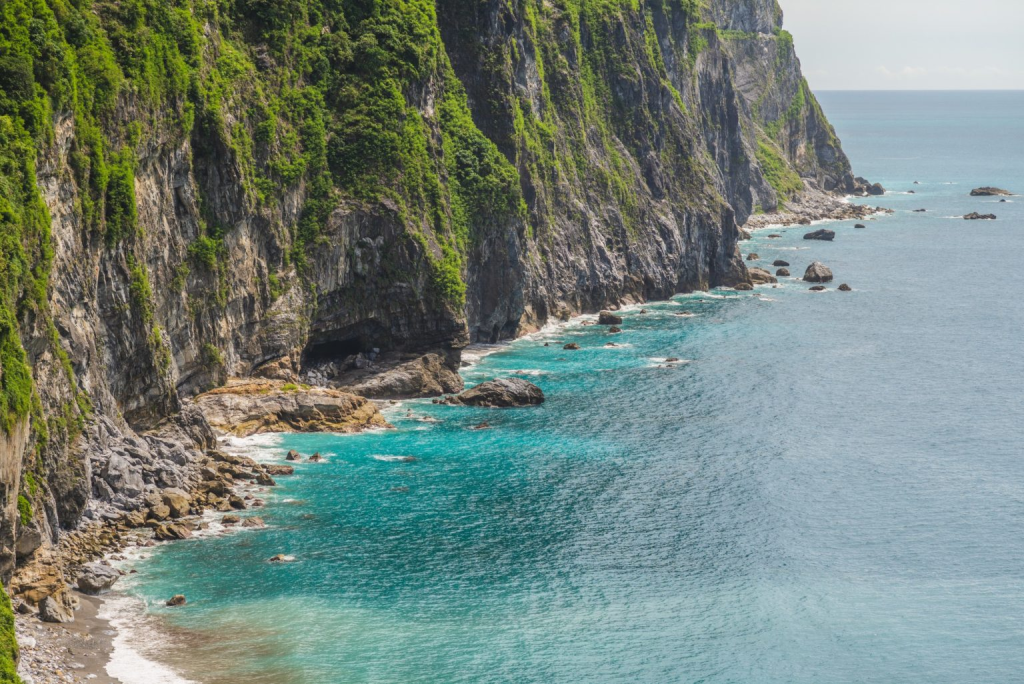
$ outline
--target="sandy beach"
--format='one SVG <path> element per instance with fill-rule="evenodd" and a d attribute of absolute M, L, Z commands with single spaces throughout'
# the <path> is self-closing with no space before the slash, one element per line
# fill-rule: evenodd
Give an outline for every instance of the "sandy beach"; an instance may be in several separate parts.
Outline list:
<path fill-rule="evenodd" d="M 87 682 L 94 684 L 121 684 L 120 680 L 110 677 L 105 670 L 113 649 L 114 630 L 108 621 L 98 617 L 104 599 L 75 592 L 82 606 L 75 614 L 75 622 L 68 624 L 51 624 L 17 614 L 16 623 L 17 636 L 21 649 L 19 673 L 26 684 L 74 683 Z"/>

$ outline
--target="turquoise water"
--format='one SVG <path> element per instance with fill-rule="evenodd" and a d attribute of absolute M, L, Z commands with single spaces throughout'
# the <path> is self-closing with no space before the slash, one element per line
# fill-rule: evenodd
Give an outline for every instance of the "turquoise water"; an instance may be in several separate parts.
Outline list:
<path fill-rule="evenodd" d="M 466 371 L 467 382 L 526 371 L 549 399 L 540 408 L 491 411 L 409 402 L 389 414 L 398 430 L 353 436 L 292 435 L 255 449 L 261 458 L 280 459 L 287 448 L 325 453 L 325 464 L 304 464 L 274 492 L 262 514 L 271 528 L 164 546 L 139 565 L 129 584 L 177 639 L 159 653 L 187 677 L 206 683 L 611 683 L 1004 683 L 1024 680 L 1024 296 L 1018 265 L 1024 244 L 1024 197 L 1005 204 L 966 196 L 978 184 L 1024 189 L 1024 93 L 976 94 L 825 93 L 820 97 L 859 173 L 896 191 L 879 202 L 898 211 L 855 231 L 852 222 L 837 223 L 835 243 L 806 242 L 797 227 L 770 241 L 765 230 L 743 246 L 770 261 L 785 258 L 797 275 L 813 260 L 823 260 L 855 292 L 814 294 L 796 279 L 750 293 L 693 294 L 626 312 L 621 336 L 578 325 L 514 343 Z M 945 218 L 975 210 L 997 213 L 999 221 L 980 223 Z M 161 609 L 159 602 L 180 591 L 190 598 L 185 609 Z M 268 564 L 276 552 L 296 555 L 295 564 Z M 676 368 L 659 367 L 666 356 L 687 360 Z M 560 349 L 569 340 L 581 344 L 579 353 Z M 491 430 L 467 429 L 486 419 Z"/>

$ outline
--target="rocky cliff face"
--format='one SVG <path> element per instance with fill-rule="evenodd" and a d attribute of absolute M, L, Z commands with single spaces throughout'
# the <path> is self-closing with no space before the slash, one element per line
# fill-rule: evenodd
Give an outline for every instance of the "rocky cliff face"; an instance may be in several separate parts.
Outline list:
<path fill-rule="evenodd" d="M 550 318 L 749 279 L 737 251 L 738 225 L 811 187 L 852 190 L 849 164 L 805 82 L 775 0 L 388 0 L 231 0 L 7 1 L 0 24 L 0 358 L 3 428 L 0 438 L 0 575 L 81 520 L 133 508 L 150 489 L 188 486 L 189 468 L 212 437 L 188 399 L 233 377 L 272 372 L 281 377 L 372 355 L 438 352 L 453 364 L 464 344 L 512 337 Z"/>

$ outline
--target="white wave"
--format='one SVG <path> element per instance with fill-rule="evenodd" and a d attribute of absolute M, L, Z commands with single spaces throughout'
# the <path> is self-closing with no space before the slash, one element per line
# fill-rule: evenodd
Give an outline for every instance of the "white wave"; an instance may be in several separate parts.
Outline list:
<path fill-rule="evenodd" d="M 145 657 L 143 644 L 160 643 L 159 639 L 153 639 L 152 618 L 147 617 L 144 602 L 129 596 L 111 595 L 106 598 L 101 606 L 98 617 L 109 622 L 116 632 L 113 638 L 113 650 L 106 668 L 107 674 L 125 684 L 196 684 L 170 668 Z"/>
<path fill-rule="evenodd" d="M 370 456 L 375 460 L 386 462 L 409 462 L 417 460 L 415 456 L 401 455 L 390 455 L 374 454 Z"/>
<path fill-rule="evenodd" d="M 468 346 L 462 350 L 462 366 L 463 370 L 469 369 L 479 364 L 485 358 L 490 355 L 508 348 L 508 344 L 491 344 L 477 343 Z"/>
<path fill-rule="evenodd" d="M 551 374 L 547 371 L 538 369 L 523 369 L 519 370 L 511 371 L 511 375 L 526 376 L 545 376 Z"/>

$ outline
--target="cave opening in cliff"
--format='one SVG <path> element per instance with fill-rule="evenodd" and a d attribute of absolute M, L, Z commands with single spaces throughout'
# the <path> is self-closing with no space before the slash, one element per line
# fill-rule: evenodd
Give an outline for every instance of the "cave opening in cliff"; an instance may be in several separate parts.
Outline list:
<path fill-rule="evenodd" d="M 352 338 L 323 340 L 316 342 L 311 342 L 306 348 L 303 355 L 304 365 L 316 365 L 346 358 L 364 352 L 368 352 L 371 348 L 359 337 L 350 337 Z"/>

